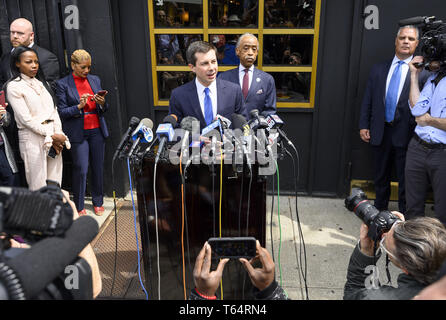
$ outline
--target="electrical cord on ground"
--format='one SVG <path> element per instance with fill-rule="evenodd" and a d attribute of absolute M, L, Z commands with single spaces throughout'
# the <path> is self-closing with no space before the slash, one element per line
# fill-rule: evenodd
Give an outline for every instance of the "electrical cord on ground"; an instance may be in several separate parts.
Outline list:
<path fill-rule="evenodd" d="M 157 168 L 158 162 L 155 161 L 154 170 L 153 186 L 154 198 L 155 218 L 155 223 L 156 243 L 156 252 L 157 260 L 158 290 L 158 300 L 161 300 L 161 292 L 160 265 L 159 244 L 158 223 L 158 211 L 157 207 L 156 186 L 156 178 Z"/>
<path fill-rule="evenodd" d="M 309 300 L 308 286 L 307 279 L 307 260 L 306 247 L 303 235 L 303 233 L 299 216 L 298 211 L 297 199 L 298 199 L 297 185 L 300 174 L 299 169 L 299 154 L 296 148 L 292 143 L 287 143 L 292 147 L 295 152 L 297 159 L 297 166 L 294 158 L 290 152 L 285 148 L 285 150 L 290 157 L 293 163 L 293 171 L 295 179 L 294 183 L 295 187 L 295 203 L 296 219 L 298 227 L 300 243 L 299 248 L 299 260 L 298 264 L 303 281 L 305 286 L 306 300 Z M 294 223 L 293 225 L 293 232 L 294 230 Z"/>
<path fill-rule="evenodd" d="M 141 270 L 139 246 L 138 234 L 136 224 L 137 226 L 136 217 L 136 213 L 134 200 L 133 195 L 132 180 L 131 176 L 130 163 L 129 158 L 127 158 L 127 162 L 129 177 L 130 187 L 130 191 L 132 202 L 134 221 L 134 229 L 135 233 L 137 250 L 138 258 L 138 273 L 140 284 L 146 296 L 146 300 L 148 300 L 148 294 L 145 288 L 141 278 Z"/>

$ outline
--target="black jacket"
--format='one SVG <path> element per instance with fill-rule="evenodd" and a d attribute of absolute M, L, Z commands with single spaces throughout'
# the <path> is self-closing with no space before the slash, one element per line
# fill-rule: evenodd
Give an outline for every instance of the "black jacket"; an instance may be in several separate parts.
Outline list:
<path fill-rule="evenodd" d="M 59 79 L 59 63 L 57 57 L 51 52 L 35 44 L 31 47 L 37 52 L 38 57 L 41 69 L 42 69 L 45 79 L 49 82 L 54 90 L 54 82 Z M 8 81 L 11 76 L 11 70 L 10 65 L 11 53 L 10 51 L 2 55 L 0 63 L 0 88 Z"/>
<path fill-rule="evenodd" d="M 374 264 L 374 258 L 363 254 L 357 245 L 354 250 L 350 259 L 347 274 L 347 281 L 344 288 L 344 300 L 407 300 L 411 299 L 421 291 L 426 286 L 416 281 L 412 276 L 403 273 L 399 275 L 397 280 L 398 286 L 397 288 L 387 285 L 381 285 L 376 288 L 367 289 L 366 284 L 369 280 L 366 278 L 370 277 L 370 272 L 366 272 L 366 268 Z M 377 254 L 376 260 L 378 260 L 381 254 Z"/>

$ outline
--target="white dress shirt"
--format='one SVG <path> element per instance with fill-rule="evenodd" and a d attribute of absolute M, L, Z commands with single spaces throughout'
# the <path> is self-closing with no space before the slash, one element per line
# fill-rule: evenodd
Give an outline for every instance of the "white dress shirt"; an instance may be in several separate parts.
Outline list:
<path fill-rule="evenodd" d="M 404 86 L 404 84 L 406 80 L 407 74 L 409 70 L 409 64 L 413 57 L 413 56 L 410 57 L 406 59 L 402 61 L 404 61 L 404 62 L 401 66 L 401 75 L 399 88 L 398 93 L 397 101 L 399 101 L 400 95 Z M 387 76 L 386 89 L 386 95 L 387 97 L 387 92 L 390 82 L 392 76 L 394 71 L 397 66 L 400 60 L 395 54 L 395 56 L 392 62 L 389 72 Z"/>
<path fill-rule="evenodd" d="M 213 117 L 214 119 L 217 114 L 217 91 L 216 80 L 215 80 L 208 86 L 209 90 L 209 95 L 211 99 L 212 103 L 213 113 Z M 204 118 L 205 116 L 204 103 L 205 95 L 206 97 L 205 91 L 204 91 L 206 87 L 201 84 L 198 80 L 197 78 L 195 79 L 197 90 L 197 92 L 201 109 Z"/>

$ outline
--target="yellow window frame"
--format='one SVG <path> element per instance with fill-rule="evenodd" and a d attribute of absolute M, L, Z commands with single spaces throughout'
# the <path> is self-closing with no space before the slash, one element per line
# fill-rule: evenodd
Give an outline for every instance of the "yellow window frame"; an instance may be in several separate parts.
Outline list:
<path fill-rule="evenodd" d="M 259 42 L 259 52 L 257 62 L 257 68 L 266 72 L 311 72 L 311 76 L 310 97 L 309 102 L 277 102 L 277 108 L 314 108 L 315 103 L 317 64 L 319 41 L 319 32 L 321 8 L 321 0 L 316 0 L 314 23 L 314 29 L 298 29 L 268 28 L 264 29 L 264 0 L 259 0 L 258 13 L 258 28 L 229 28 L 225 29 L 217 28 L 209 28 L 208 4 L 208 0 L 203 0 L 203 28 L 155 28 L 154 17 L 153 1 L 148 0 L 149 28 L 152 67 L 153 91 L 154 106 L 169 106 L 169 100 L 159 100 L 158 83 L 158 72 L 165 71 L 191 72 L 189 66 L 172 66 L 158 65 L 157 62 L 155 42 L 155 35 L 160 34 L 202 34 L 204 41 L 209 41 L 209 34 L 242 34 L 247 32 L 252 33 L 257 35 Z M 263 45 L 264 35 L 283 35 L 281 34 L 298 35 L 313 35 L 313 47 L 312 66 L 306 66 L 294 67 L 288 66 L 263 66 Z M 219 71 L 226 71 L 234 68 L 234 66 L 219 66 Z"/>

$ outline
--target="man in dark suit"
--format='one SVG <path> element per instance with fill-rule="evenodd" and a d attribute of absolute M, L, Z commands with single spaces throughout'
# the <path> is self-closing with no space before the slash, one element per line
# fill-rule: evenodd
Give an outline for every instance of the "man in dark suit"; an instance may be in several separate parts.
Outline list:
<path fill-rule="evenodd" d="M 230 81 L 238 85 L 242 88 L 242 92 L 244 96 L 245 108 L 248 115 L 251 110 L 256 109 L 261 113 L 268 114 L 276 114 L 276 90 L 274 78 L 269 74 L 257 69 L 254 65 L 258 54 L 259 40 L 252 34 L 246 33 L 239 37 L 236 47 L 236 53 L 240 60 L 240 64 L 238 68 L 221 73 L 218 78 Z"/>
<path fill-rule="evenodd" d="M 37 52 L 41 69 L 42 69 L 45 78 L 51 85 L 54 90 L 54 83 L 59 77 L 59 65 L 57 57 L 49 51 L 41 47 L 37 46 L 34 42 L 34 37 L 33 26 L 30 21 L 23 18 L 20 18 L 13 21 L 10 26 L 10 41 L 13 49 L 20 46 L 31 47 Z M 0 63 L 0 84 L 1 86 L 9 80 L 12 75 L 10 65 L 11 52 L 7 52 L 2 55 Z"/>
<path fill-rule="evenodd" d="M 243 98 L 240 86 L 225 80 L 217 79 L 218 67 L 216 53 L 216 49 L 212 44 L 202 41 L 195 41 L 188 48 L 186 54 L 190 69 L 197 75 L 195 79 L 173 90 L 171 96 L 169 103 L 169 114 L 175 114 L 178 118 L 178 124 L 185 116 L 190 116 L 194 117 L 200 121 L 200 128 L 202 129 L 211 123 L 218 114 L 231 120 L 233 113 L 242 114 L 245 116 L 243 102 Z"/>
<path fill-rule="evenodd" d="M 419 32 L 417 28 L 412 26 L 404 26 L 399 29 L 395 42 L 395 56 L 392 60 L 374 65 L 371 70 L 363 100 L 359 122 L 360 136 L 363 141 L 371 145 L 374 156 L 374 179 L 376 196 L 375 207 L 380 210 L 387 210 L 391 189 L 390 185 L 392 168 L 395 166 L 398 183 L 398 199 L 399 211 L 404 213 L 406 209 L 404 171 L 408 144 L 413 134 L 416 123 L 414 118 L 411 114 L 408 103 L 410 84 L 410 75 L 409 64 L 419 43 Z"/>

